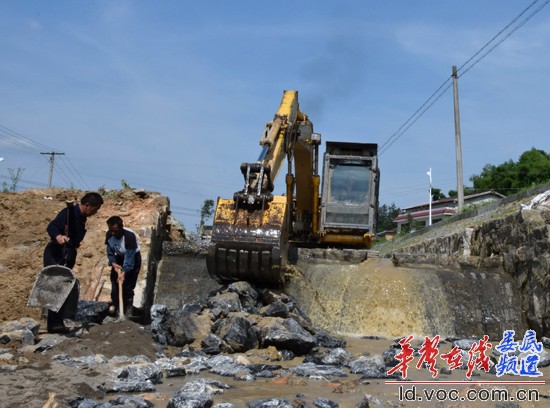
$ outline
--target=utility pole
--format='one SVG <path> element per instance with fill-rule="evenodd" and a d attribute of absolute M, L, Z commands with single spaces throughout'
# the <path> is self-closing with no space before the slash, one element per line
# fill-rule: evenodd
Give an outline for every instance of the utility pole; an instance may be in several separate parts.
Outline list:
<path fill-rule="evenodd" d="M 431 226 L 432 224 L 432 170 L 430 166 L 429 172 L 428 170 L 427 174 L 429 177 L 429 216 L 428 225 Z"/>
<path fill-rule="evenodd" d="M 453 65 L 452 69 L 454 101 L 454 109 L 455 131 L 456 160 L 457 178 L 458 206 L 458 213 L 462 211 L 464 204 L 464 194 L 463 177 L 462 160 L 461 143 L 460 120 L 459 109 L 458 86 L 458 82 L 457 67 Z"/>
<path fill-rule="evenodd" d="M 52 184 L 52 180 L 53 172 L 54 167 L 55 155 L 63 155 L 66 153 L 52 152 L 41 152 L 41 154 L 48 155 L 50 155 L 50 168 L 49 173 L 48 188 L 51 188 Z"/>

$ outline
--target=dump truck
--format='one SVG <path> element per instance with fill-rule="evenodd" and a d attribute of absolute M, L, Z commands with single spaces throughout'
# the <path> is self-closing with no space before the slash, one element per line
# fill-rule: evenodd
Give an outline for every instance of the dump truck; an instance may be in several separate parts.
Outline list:
<path fill-rule="evenodd" d="M 211 241 L 207 256 L 207 268 L 211 276 L 221 283 L 243 280 L 270 286 L 280 286 L 284 280 L 284 272 L 290 247 L 371 248 L 375 236 L 377 217 L 380 172 L 378 167 L 377 144 L 330 141 L 326 143 L 323 159 L 322 181 L 318 171 L 321 134 L 313 132 L 313 125 L 308 116 L 300 110 L 297 91 L 285 90 L 274 118 L 266 124 L 260 139 L 261 152 L 257 161 L 241 163 L 240 167 L 244 180 L 244 188 L 236 192 L 232 198 L 218 198 L 213 221 Z M 279 195 L 274 194 L 276 179 L 286 160 L 287 166 L 285 193 Z"/>

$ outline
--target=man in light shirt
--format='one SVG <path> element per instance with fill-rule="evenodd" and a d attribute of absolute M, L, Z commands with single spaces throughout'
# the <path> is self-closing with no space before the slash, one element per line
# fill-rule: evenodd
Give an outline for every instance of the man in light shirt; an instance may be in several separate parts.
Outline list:
<path fill-rule="evenodd" d="M 119 306 L 119 279 L 122 283 L 122 298 L 124 314 L 131 317 L 133 309 L 134 289 L 136 285 L 139 272 L 141 268 L 141 258 L 139 241 L 137 235 L 130 229 L 124 227 L 122 218 L 118 216 L 111 216 L 107 221 L 108 229 L 105 242 L 108 260 L 111 270 L 110 276 L 111 286 L 111 297 L 112 303 L 118 315 Z"/>

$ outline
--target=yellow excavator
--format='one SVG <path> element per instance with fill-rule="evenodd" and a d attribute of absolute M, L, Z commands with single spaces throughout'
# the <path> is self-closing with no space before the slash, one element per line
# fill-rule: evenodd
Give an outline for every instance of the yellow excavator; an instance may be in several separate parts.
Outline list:
<path fill-rule="evenodd" d="M 211 276 L 221 283 L 244 280 L 270 286 L 282 284 L 289 246 L 352 248 L 370 248 L 375 237 L 378 207 L 379 172 L 376 143 L 327 142 L 323 159 L 323 182 L 319 193 L 321 181 L 318 173 L 320 134 L 313 132 L 313 125 L 306 114 L 299 110 L 298 91 L 286 90 L 273 120 L 267 123 L 260 139 L 261 154 L 255 163 L 242 163 L 240 168 L 244 178 L 244 188 L 234 194 L 233 199 L 218 198 L 207 257 L 207 268 Z M 275 181 L 286 158 L 287 163 L 286 190 L 285 195 L 274 195 Z"/>

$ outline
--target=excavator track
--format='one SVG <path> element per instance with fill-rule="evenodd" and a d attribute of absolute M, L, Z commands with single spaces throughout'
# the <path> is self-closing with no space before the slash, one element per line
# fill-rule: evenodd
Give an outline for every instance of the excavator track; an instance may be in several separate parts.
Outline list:
<path fill-rule="evenodd" d="M 252 210 L 235 208 L 235 202 L 231 200 L 219 199 L 213 224 L 212 237 L 212 242 L 209 248 L 207 258 L 207 268 L 211 276 L 220 283 L 242 280 L 252 281 L 270 286 L 279 286 L 282 280 L 281 265 L 286 263 L 287 244 L 286 217 L 286 197 L 275 196 L 273 201 L 261 208 Z"/>

